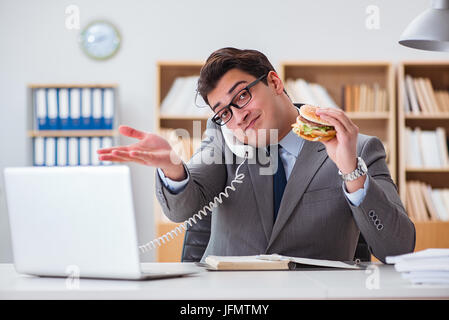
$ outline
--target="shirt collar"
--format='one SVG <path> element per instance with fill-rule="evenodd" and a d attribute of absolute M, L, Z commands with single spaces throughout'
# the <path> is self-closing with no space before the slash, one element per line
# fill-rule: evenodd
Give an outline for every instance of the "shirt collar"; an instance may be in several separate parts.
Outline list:
<path fill-rule="evenodd" d="M 303 146 L 305 140 L 297 135 L 291 130 L 290 130 L 286 136 L 280 140 L 279 144 L 281 145 L 283 149 L 293 155 L 297 158 Z M 298 115 L 299 113 L 299 107 L 295 105 L 295 106 L 298 111 Z M 265 146 L 265 151 L 267 151 L 267 149 Z"/>

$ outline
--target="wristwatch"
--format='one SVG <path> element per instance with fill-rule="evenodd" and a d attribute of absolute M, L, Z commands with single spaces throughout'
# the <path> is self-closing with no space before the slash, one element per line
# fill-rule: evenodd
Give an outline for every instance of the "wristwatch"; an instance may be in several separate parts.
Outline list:
<path fill-rule="evenodd" d="M 345 182 L 350 181 L 356 180 L 358 178 L 367 174 L 368 170 L 368 169 L 365 163 L 361 157 L 358 157 L 357 160 L 357 168 L 352 172 L 347 174 L 343 174 L 339 169 L 339 174 Z"/>

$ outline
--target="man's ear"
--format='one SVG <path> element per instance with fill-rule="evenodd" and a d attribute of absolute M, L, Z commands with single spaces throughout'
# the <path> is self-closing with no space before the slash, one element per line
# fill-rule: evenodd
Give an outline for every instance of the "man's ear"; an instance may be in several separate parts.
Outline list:
<path fill-rule="evenodd" d="M 284 90 L 284 85 L 282 81 L 276 72 L 272 71 L 270 71 L 267 76 L 267 81 L 270 87 L 271 85 L 275 91 L 278 95 L 282 94 Z"/>

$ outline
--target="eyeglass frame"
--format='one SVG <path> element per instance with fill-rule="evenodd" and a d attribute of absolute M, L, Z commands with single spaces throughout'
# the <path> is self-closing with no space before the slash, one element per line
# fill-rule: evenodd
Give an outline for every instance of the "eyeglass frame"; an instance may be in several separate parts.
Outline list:
<path fill-rule="evenodd" d="M 248 105 L 252 98 L 252 95 L 249 89 L 253 87 L 261 81 L 266 77 L 268 76 L 268 73 L 263 75 L 240 90 L 232 97 L 231 102 L 227 105 L 219 109 L 214 115 L 211 119 L 215 124 L 222 126 L 229 122 L 232 118 L 233 117 L 233 113 L 231 107 L 232 106 L 238 109 L 241 109 Z M 236 104 L 232 102 L 242 91 L 247 91 L 250 96 L 250 98 L 243 106 L 239 106 Z M 229 109 L 227 110 L 231 113 L 231 117 L 227 121 L 222 123 L 218 123 L 216 120 L 218 113 L 222 112 L 225 109 Z"/>

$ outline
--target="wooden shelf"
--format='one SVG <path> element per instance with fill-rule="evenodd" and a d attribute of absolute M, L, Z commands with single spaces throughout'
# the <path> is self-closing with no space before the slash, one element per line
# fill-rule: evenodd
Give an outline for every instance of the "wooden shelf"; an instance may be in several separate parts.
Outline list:
<path fill-rule="evenodd" d="M 425 173 L 449 173 L 449 168 L 412 168 L 408 167 L 407 169 L 406 167 L 406 172 L 410 172 Z"/>
<path fill-rule="evenodd" d="M 118 135 L 118 130 L 46 130 L 44 131 L 28 131 L 28 136 L 31 137 L 90 137 L 109 136 L 113 137 Z"/>
<path fill-rule="evenodd" d="M 398 164 L 399 192 L 404 205 L 407 196 L 406 191 L 406 185 L 407 181 L 419 181 L 428 184 L 433 188 L 449 188 L 449 168 L 439 168 L 407 167 L 406 162 L 407 142 L 405 138 L 405 127 L 415 128 L 419 127 L 423 130 L 434 130 L 438 127 L 443 127 L 449 132 L 449 113 L 427 114 L 406 114 L 404 110 L 405 84 L 405 75 L 409 75 L 414 78 L 418 77 L 429 78 L 434 88 L 438 90 L 445 90 L 449 89 L 449 61 L 410 61 L 401 63 L 397 67 L 398 107 Z M 412 219 L 415 225 L 416 233 L 416 240 L 415 251 L 422 250 L 428 248 L 445 248 L 449 247 L 449 222 L 445 221 L 417 221 Z"/>
<path fill-rule="evenodd" d="M 422 114 L 418 115 L 406 114 L 405 116 L 405 120 L 441 120 L 441 119 L 445 120 L 449 120 L 449 113 L 438 113 L 436 114 Z"/>
<path fill-rule="evenodd" d="M 397 171 L 396 130 L 395 87 L 393 67 L 390 62 L 382 61 L 295 61 L 283 61 L 279 69 L 281 77 L 284 82 L 290 79 L 296 79 L 301 78 L 311 83 L 317 83 L 323 86 L 337 105 L 342 105 L 343 97 L 343 85 L 354 85 L 363 83 L 371 85 L 377 84 L 382 88 L 386 88 L 388 95 L 388 112 L 347 112 L 348 117 L 359 127 L 360 133 L 379 137 L 382 141 L 388 145 L 388 153 L 387 162 L 392 179 L 397 182 Z"/>
<path fill-rule="evenodd" d="M 118 84 L 114 83 L 110 84 L 59 84 L 52 83 L 48 84 L 28 84 L 28 88 L 32 89 L 49 88 L 117 88 Z"/>
<path fill-rule="evenodd" d="M 158 118 L 161 120 L 184 120 L 188 121 L 195 120 L 207 120 L 211 117 L 205 116 L 187 115 L 182 115 L 178 116 L 172 115 L 162 115 Z M 211 115 L 212 117 L 212 114 Z"/>
<path fill-rule="evenodd" d="M 199 121 L 201 133 L 205 131 L 207 121 L 210 116 L 186 115 L 161 115 L 160 110 L 161 104 L 174 82 L 176 78 L 190 76 L 199 75 L 203 62 L 197 61 L 160 61 L 157 63 L 156 96 L 155 121 L 156 132 L 160 132 L 161 129 L 184 129 L 188 131 L 191 137 L 193 136 L 194 126 L 194 121 Z M 182 249 L 184 237 L 184 233 L 173 240 L 157 249 L 157 262 L 179 262 L 181 258 Z M 179 225 L 179 223 L 175 223 L 169 222 L 162 218 L 162 210 L 155 196 L 154 197 L 154 210 L 156 230 L 158 237 L 166 233 Z"/>
<path fill-rule="evenodd" d="M 416 238 L 415 251 L 417 251 L 429 248 L 449 248 L 449 222 L 445 221 L 430 221 L 426 222 L 420 221 L 414 221 L 416 232 Z"/>
<path fill-rule="evenodd" d="M 404 110 L 405 82 L 405 75 L 409 75 L 413 77 L 422 77 L 430 79 L 435 90 L 449 90 L 449 60 L 446 61 L 408 61 L 399 64 L 397 69 L 398 105 L 398 166 L 399 190 L 402 201 L 405 203 L 406 193 L 406 182 L 409 180 L 419 180 L 431 184 L 432 187 L 443 188 L 449 188 L 449 168 L 408 168 L 406 165 L 406 154 L 407 142 L 405 139 L 405 127 L 415 128 L 419 127 L 423 130 L 434 130 L 438 127 L 444 127 L 449 134 L 449 113 L 425 114 L 406 114 Z"/>

